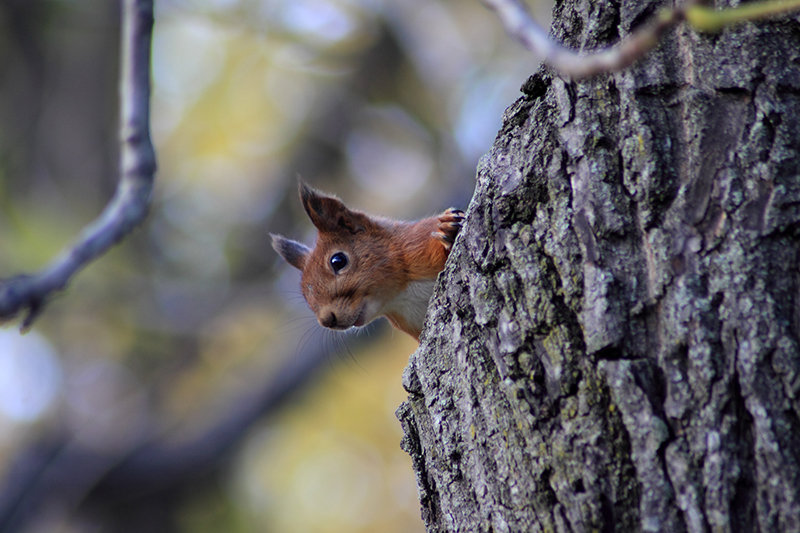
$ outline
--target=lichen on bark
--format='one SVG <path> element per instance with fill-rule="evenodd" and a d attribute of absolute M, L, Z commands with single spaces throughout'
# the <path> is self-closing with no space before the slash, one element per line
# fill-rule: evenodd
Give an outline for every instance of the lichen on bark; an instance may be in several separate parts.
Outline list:
<path fill-rule="evenodd" d="M 430 304 L 426 333 L 403 378 L 410 397 L 398 411 L 419 483 L 424 523 L 429 531 L 619 531 L 799 530 L 800 521 L 800 123 L 800 26 L 796 18 L 741 25 L 709 37 L 679 26 L 649 57 L 629 70 L 574 84 L 542 69 L 522 86 L 523 96 L 508 108 L 494 146 L 479 164 L 475 194 L 464 227 Z M 596 47 L 627 33 L 659 3 L 559 1 L 552 32 L 570 45 Z"/>

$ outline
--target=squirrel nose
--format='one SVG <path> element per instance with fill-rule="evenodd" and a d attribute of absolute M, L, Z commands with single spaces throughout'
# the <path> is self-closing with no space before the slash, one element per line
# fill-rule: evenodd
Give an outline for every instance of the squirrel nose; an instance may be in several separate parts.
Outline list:
<path fill-rule="evenodd" d="M 319 318 L 320 324 L 324 327 L 331 328 L 335 328 L 337 325 L 337 318 L 334 312 L 330 311 Z"/>

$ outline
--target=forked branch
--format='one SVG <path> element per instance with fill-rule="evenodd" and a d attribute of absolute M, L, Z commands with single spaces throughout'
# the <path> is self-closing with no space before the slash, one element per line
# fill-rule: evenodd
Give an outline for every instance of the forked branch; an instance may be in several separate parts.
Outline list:
<path fill-rule="evenodd" d="M 64 288 L 75 274 L 126 236 L 143 221 L 148 212 L 156 168 L 155 152 L 150 138 L 149 123 L 150 79 L 150 59 L 153 18 L 153 0 L 124 0 L 120 85 L 120 178 L 115 194 L 98 218 L 85 228 L 75 242 L 42 271 L 34 274 L 17 276 L 0 281 L 0 320 L 10 319 L 26 311 L 23 328 L 29 327 L 53 293 Z"/>

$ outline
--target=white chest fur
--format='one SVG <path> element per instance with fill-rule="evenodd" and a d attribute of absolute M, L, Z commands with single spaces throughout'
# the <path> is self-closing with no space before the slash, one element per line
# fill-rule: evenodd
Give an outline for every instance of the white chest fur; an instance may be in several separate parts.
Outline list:
<path fill-rule="evenodd" d="M 386 304 L 383 309 L 383 313 L 394 313 L 401 314 L 411 326 L 421 329 L 426 315 L 428 305 L 436 279 L 409 282 L 404 291 L 400 293 Z"/>

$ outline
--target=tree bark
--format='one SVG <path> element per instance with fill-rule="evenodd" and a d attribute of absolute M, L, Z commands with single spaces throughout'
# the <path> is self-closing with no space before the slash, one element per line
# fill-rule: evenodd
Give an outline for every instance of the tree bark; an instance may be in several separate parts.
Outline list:
<path fill-rule="evenodd" d="M 479 165 L 477 186 L 464 227 L 432 299 L 426 332 L 403 377 L 410 396 L 398 411 L 418 480 L 423 519 L 428 531 L 800 531 L 800 50 L 800 23 L 796 15 L 771 22 L 741 24 L 716 35 L 700 35 L 680 25 L 646 59 L 626 71 L 572 84 L 543 69 L 522 86 L 523 96 L 507 110 L 495 144 Z M 556 4 L 553 35 L 570 45 L 590 49 L 616 41 L 654 13 L 659 2 L 565 0 Z"/>

